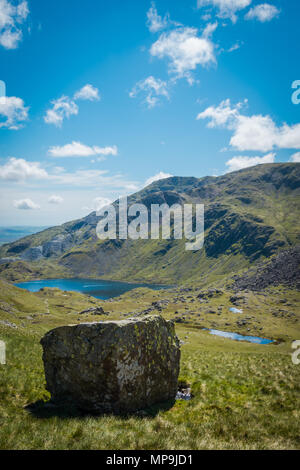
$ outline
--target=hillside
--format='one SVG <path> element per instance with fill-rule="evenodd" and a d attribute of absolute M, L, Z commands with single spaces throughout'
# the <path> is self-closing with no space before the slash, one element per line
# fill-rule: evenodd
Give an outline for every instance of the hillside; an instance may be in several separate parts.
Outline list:
<path fill-rule="evenodd" d="M 204 202 L 206 209 L 206 239 L 204 249 L 199 252 L 185 252 L 183 243 L 177 241 L 101 242 L 95 237 L 96 217 L 94 213 L 83 219 L 52 228 L 10 244 L 1 248 L 2 263 L 2 276 L 9 280 L 39 277 L 98 276 L 132 279 L 157 279 L 186 284 L 159 291 L 143 288 L 132 290 L 119 297 L 104 301 L 78 293 L 46 288 L 35 293 L 27 292 L 0 278 L 0 337 L 6 344 L 7 362 L 0 377 L 0 449 L 109 449 L 113 446 L 122 449 L 182 449 L 299 449 L 299 368 L 291 362 L 291 344 L 300 335 L 299 255 L 299 164 L 261 166 L 216 178 L 172 178 L 154 183 L 129 199 L 146 203 L 183 201 Z M 148 313 L 158 314 L 176 323 L 176 331 L 181 343 L 181 364 L 179 384 L 191 388 L 193 398 L 155 406 L 124 418 L 110 415 L 88 416 L 73 407 L 54 407 L 46 390 L 40 338 L 49 330 L 62 325 L 140 317 Z M 272 340 L 271 344 L 259 344 L 229 339 L 215 334 L 214 330 Z"/>
<path fill-rule="evenodd" d="M 300 369 L 291 362 L 291 342 L 300 336 L 300 293 L 282 286 L 258 292 L 235 292 L 223 289 L 209 289 L 178 287 L 169 290 L 153 291 L 149 289 L 133 290 L 118 298 L 102 301 L 77 293 L 48 288 L 33 294 L 0 280 L 0 339 L 6 343 L 7 365 L 1 366 L 0 383 L 0 449 L 110 449 L 114 447 L 120 449 L 188 449 L 299 449 L 299 423 Z M 180 400 L 151 407 L 125 418 L 111 415 L 87 416 L 72 406 L 54 407 L 46 390 L 40 338 L 49 330 L 63 325 L 137 317 L 150 310 L 176 322 L 176 331 L 181 343 L 181 366 L 179 384 L 191 387 L 193 399 L 189 401 Z M 218 329 L 223 331 L 272 339 L 274 343 L 265 345 L 238 341 L 210 334 L 209 329 Z M 103 307 L 106 315 L 95 315 L 86 311 L 91 307 Z M 232 307 L 242 308 L 242 313 L 232 313 Z"/>
<path fill-rule="evenodd" d="M 87 217 L 45 230 L 12 243 L 4 245 L 0 248 L 0 271 L 2 276 L 9 280 L 49 277 L 100 277 L 134 281 L 153 281 L 167 283 L 195 281 L 207 284 L 224 276 L 247 268 L 254 263 L 258 263 L 278 252 L 296 245 L 300 239 L 300 165 L 295 163 L 261 165 L 218 177 L 195 178 L 191 177 L 174 177 L 158 181 L 129 197 L 128 204 L 140 202 L 149 207 L 152 203 L 161 204 L 165 202 L 171 205 L 175 203 L 201 203 L 205 205 L 205 239 L 204 248 L 197 252 L 185 252 L 183 240 L 129 240 L 101 241 L 97 239 L 95 230 L 98 220 L 96 213 L 91 213 Z"/>

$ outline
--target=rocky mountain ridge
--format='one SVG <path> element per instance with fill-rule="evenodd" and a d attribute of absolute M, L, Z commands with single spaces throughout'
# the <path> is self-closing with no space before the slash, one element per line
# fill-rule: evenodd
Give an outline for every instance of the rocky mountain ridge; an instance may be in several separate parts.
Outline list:
<path fill-rule="evenodd" d="M 13 243 L 7 244 L 0 248 L 0 272 L 5 276 L 7 272 L 13 273 L 17 268 L 29 272 L 28 277 L 43 277 L 46 268 L 49 276 L 50 264 L 56 267 L 54 277 L 62 272 L 70 277 L 102 277 L 118 279 L 172 282 L 201 279 L 205 282 L 224 275 L 247 268 L 252 264 L 274 255 L 279 251 L 296 245 L 300 239 L 300 165 L 295 163 L 261 165 L 218 177 L 195 178 L 191 177 L 173 177 L 158 181 L 129 197 L 128 204 L 143 203 L 149 208 L 152 204 L 166 204 L 202 203 L 205 207 L 205 238 L 204 249 L 197 252 L 185 252 L 184 240 L 98 240 L 96 233 L 96 226 L 99 220 L 95 212 L 81 219 L 64 224 L 24 238 Z"/>

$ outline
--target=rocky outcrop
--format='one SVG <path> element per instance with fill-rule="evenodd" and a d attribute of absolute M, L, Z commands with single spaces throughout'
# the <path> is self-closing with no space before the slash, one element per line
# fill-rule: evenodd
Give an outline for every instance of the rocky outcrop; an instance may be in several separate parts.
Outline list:
<path fill-rule="evenodd" d="M 43 250 L 42 246 L 36 246 L 38 247 L 33 247 L 26 250 L 22 255 L 22 259 L 26 261 L 33 261 L 41 259 L 43 256 Z"/>
<path fill-rule="evenodd" d="M 22 254 L 21 259 L 27 261 L 34 261 L 38 260 L 42 258 L 48 258 L 53 256 L 56 257 L 61 255 L 72 247 L 73 239 L 71 235 L 58 235 L 50 241 L 38 246 L 31 247 L 25 250 Z"/>
<path fill-rule="evenodd" d="M 219 289 L 213 288 L 211 288 L 205 291 L 201 291 L 198 295 L 197 298 L 200 299 L 205 299 L 205 300 L 222 295 L 223 293 L 223 291 Z"/>
<path fill-rule="evenodd" d="M 233 286 L 235 290 L 248 290 L 259 291 L 271 286 L 276 286 L 281 284 L 300 289 L 300 244 L 292 248 L 285 250 L 274 256 L 269 260 L 260 264 L 256 267 L 252 268 L 242 275 L 234 277 L 234 282 Z"/>
<path fill-rule="evenodd" d="M 102 307 L 92 307 L 79 313 L 81 315 L 85 314 L 98 315 L 108 315 L 108 313 L 106 313 Z"/>
<path fill-rule="evenodd" d="M 47 243 L 43 244 L 43 256 L 47 258 L 53 256 L 58 256 L 69 250 L 72 246 L 72 242 L 73 240 L 71 235 L 59 235 Z"/>
<path fill-rule="evenodd" d="M 1 320 L 0 323 L 2 325 L 6 326 L 10 328 L 17 329 L 17 325 L 15 324 L 5 320 Z"/>
<path fill-rule="evenodd" d="M 54 402 L 72 402 L 82 409 L 95 412 L 105 412 L 124 413 L 137 411 L 153 404 L 175 399 L 177 391 L 177 383 L 179 371 L 180 351 L 178 338 L 175 333 L 174 324 L 165 320 L 159 316 L 151 316 L 137 319 L 96 323 L 88 323 L 72 326 L 61 327 L 48 332 L 41 340 L 47 387 Z"/>

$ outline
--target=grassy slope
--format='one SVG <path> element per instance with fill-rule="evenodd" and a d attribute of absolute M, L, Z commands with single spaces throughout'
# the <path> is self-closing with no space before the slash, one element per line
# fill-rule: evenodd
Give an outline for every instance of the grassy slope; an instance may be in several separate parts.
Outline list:
<path fill-rule="evenodd" d="M 178 289 L 157 292 L 146 289 L 136 289 L 115 300 L 104 302 L 77 294 L 48 289 L 35 295 L 1 283 L 0 319 L 16 323 L 18 328 L 14 329 L 0 323 L 0 337 L 7 344 L 7 365 L 0 367 L 0 449 L 250 449 L 299 449 L 300 367 L 291 363 L 291 341 L 300 337 L 300 293 L 284 288 L 273 289 L 259 294 L 247 294 L 243 302 L 244 317 L 250 318 L 248 325 L 239 327 L 236 323 L 240 316 L 229 312 L 230 291 L 200 304 L 197 290 L 185 293 Z M 96 317 L 103 320 L 123 318 L 146 308 L 154 301 L 168 299 L 169 303 L 162 313 L 167 318 L 182 318 L 184 323 L 176 325 L 177 334 L 183 341 L 180 380 L 192 384 L 193 401 L 153 407 L 142 414 L 123 418 L 111 416 L 84 416 L 71 409 L 56 409 L 45 405 L 50 396 L 45 389 L 41 347 L 39 341 L 42 335 L 51 328 L 61 325 L 96 320 L 92 315 L 79 316 L 77 312 L 91 305 L 102 305 L 110 316 Z M 214 327 L 282 340 L 279 344 L 267 346 L 236 342 L 212 336 L 203 327 Z M 273 317 L 273 312 L 278 313 L 280 304 L 280 316 Z M 27 405 L 35 403 L 29 412 Z M 221 314 L 208 313 L 212 310 Z M 8 306 L 14 311 L 8 312 Z"/>
<path fill-rule="evenodd" d="M 151 196 L 156 189 L 167 193 L 176 184 L 179 195 L 195 202 L 206 198 L 211 234 L 207 232 L 208 245 L 204 251 L 187 255 L 178 241 L 167 249 L 168 242 L 136 242 L 132 247 L 129 243 L 122 247 L 94 242 L 94 227 L 89 225 L 74 231 L 79 243 L 66 258 L 35 263 L 19 262 L 13 265 L 0 265 L 3 277 L 22 280 L 38 277 L 64 277 L 76 275 L 171 282 L 175 280 L 194 286 L 194 290 L 187 293 L 178 288 L 167 291 L 154 292 L 147 289 L 136 289 L 113 301 L 103 302 L 78 294 L 49 289 L 35 294 L 27 293 L 0 280 L 0 338 L 7 343 L 7 366 L 0 366 L 0 448 L 5 449 L 246 449 L 300 449 L 299 413 L 300 405 L 300 366 L 293 365 L 291 359 L 291 342 L 300 338 L 300 292 L 280 286 L 258 293 L 246 292 L 240 306 L 245 311 L 242 315 L 230 313 L 230 290 L 224 290 L 223 294 L 201 302 L 198 298 L 199 286 L 215 282 L 216 286 L 224 285 L 224 276 L 245 268 L 254 261 L 251 240 L 258 244 L 266 226 L 272 226 L 275 230 L 263 245 L 262 256 L 279 241 L 285 246 L 296 243 L 299 234 L 298 193 L 294 190 L 296 165 L 269 165 L 217 178 L 207 178 L 203 180 L 179 178 L 156 183 L 142 192 L 142 199 Z M 81 416 L 74 410 L 58 410 L 44 404 L 50 398 L 45 388 L 40 339 L 46 331 L 57 326 L 95 320 L 91 315 L 79 316 L 78 311 L 100 304 L 110 315 L 96 318 L 103 320 L 128 317 L 144 310 L 156 300 L 169 300 L 162 312 L 164 317 L 175 319 L 177 333 L 183 342 L 180 380 L 191 384 L 194 397 L 192 401 L 154 407 L 143 414 L 124 418 L 109 416 Z M 212 336 L 202 328 L 213 328 L 274 339 L 278 343 L 265 346 L 238 342 Z M 208 254 L 210 247 L 219 247 L 229 229 L 216 224 L 224 219 L 213 216 L 220 205 L 227 210 L 225 217 L 233 234 L 237 232 L 241 237 L 229 239 L 229 247 L 217 254 Z M 35 246 L 59 233 L 78 225 L 78 220 L 28 238 L 25 242 Z M 287 185 L 278 185 L 283 171 Z M 272 183 L 268 182 L 268 170 L 272 171 Z M 1 257 L 6 254 L 7 246 L 0 250 Z M 254 222 L 254 232 L 246 238 Z M 141 194 L 132 197 L 140 200 Z M 32 403 L 31 412 L 26 407 Z M 18 327 L 13 329 L 7 322 Z"/>

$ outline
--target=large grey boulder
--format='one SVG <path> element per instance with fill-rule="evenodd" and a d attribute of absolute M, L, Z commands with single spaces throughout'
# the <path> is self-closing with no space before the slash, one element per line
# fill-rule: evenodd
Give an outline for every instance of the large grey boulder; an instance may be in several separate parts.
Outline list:
<path fill-rule="evenodd" d="M 175 398 L 177 392 L 180 356 L 180 349 L 173 322 L 166 321 L 161 316 L 149 316 L 144 318 L 96 323 L 88 323 L 71 326 L 59 327 L 47 333 L 41 340 L 47 387 L 54 402 L 72 402 L 81 408 L 89 411 L 123 413 L 137 411 L 153 404 L 163 402 Z"/>

